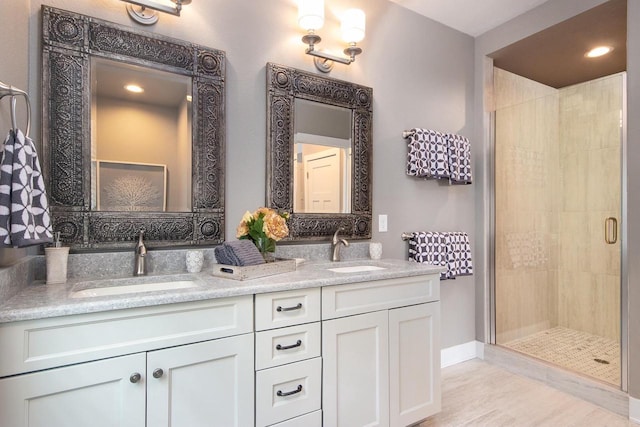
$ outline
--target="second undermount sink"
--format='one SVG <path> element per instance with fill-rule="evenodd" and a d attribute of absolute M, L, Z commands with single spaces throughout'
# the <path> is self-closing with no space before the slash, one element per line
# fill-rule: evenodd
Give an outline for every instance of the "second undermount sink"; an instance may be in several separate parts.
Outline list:
<path fill-rule="evenodd" d="M 170 281 L 158 281 L 145 283 L 133 284 L 111 285 L 90 287 L 72 292 L 71 295 L 72 298 L 82 298 L 108 296 L 137 293 L 144 292 L 183 289 L 197 287 L 198 285 L 195 281 L 189 280 L 174 280 Z"/>
<path fill-rule="evenodd" d="M 328 270 L 333 272 L 340 273 L 352 273 L 372 271 L 383 270 L 386 268 L 377 266 L 370 265 L 361 265 L 357 266 L 349 266 L 345 267 L 329 268 Z"/>

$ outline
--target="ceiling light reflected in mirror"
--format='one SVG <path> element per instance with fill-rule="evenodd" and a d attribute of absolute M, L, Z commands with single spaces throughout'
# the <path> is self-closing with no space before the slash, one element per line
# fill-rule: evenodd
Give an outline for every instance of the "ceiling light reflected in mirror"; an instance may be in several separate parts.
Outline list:
<path fill-rule="evenodd" d="M 128 84 L 123 87 L 128 91 L 134 93 L 143 93 L 144 91 L 144 89 L 138 85 L 134 84 Z"/>
<path fill-rule="evenodd" d="M 586 57 L 591 58 L 595 58 L 603 56 L 613 51 L 613 47 L 609 46 L 598 46 L 588 51 L 585 55 Z"/>

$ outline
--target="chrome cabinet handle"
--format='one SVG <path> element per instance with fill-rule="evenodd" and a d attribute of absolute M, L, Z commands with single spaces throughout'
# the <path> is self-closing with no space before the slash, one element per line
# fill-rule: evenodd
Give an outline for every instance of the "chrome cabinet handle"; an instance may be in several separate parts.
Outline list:
<path fill-rule="evenodd" d="M 276 309 L 277 312 L 284 312 L 289 311 L 298 310 L 302 308 L 302 303 L 298 303 L 296 306 L 290 307 L 286 307 L 278 306 Z"/>
<path fill-rule="evenodd" d="M 615 244 L 617 241 L 617 219 L 614 217 L 609 217 L 605 219 L 605 242 L 608 244 Z"/>
<path fill-rule="evenodd" d="M 276 345 L 276 350 L 286 350 L 294 348 L 299 347 L 302 345 L 302 341 L 301 340 L 297 340 L 297 341 L 295 344 L 284 346 L 280 344 Z"/>
<path fill-rule="evenodd" d="M 299 393 L 302 391 L 303 387 L 302 385 L 298 385 L 296 389 L 292 391 L 288 392 L 284 392 L 280 390 L 277 391 L 277 396 L 282 397 L 288 396 Z"/>
<path fill-rule="evenodd" d="M 161 378 L 163 376 L 164 372 L 161 368 L 158 368 L 154 370 L 152 374 L 154 378 Z"/>
<path fill-rule="evenodd" d="M 129 377 L 131 383 L 137 383 L 141 378 L 141 374 L 136 372 L 131 375 L 130 378 Z"/>

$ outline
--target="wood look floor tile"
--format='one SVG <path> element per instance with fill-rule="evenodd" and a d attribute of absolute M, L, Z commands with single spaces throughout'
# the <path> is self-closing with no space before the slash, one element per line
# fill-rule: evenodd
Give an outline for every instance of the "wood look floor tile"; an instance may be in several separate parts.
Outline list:
<path fill-rule="evenodd" d="M 512 373 L 478 359 L 475 359 L 445 368 L 442 372 L 442 412 L 424 421 L 418 427 L 484 427 L 639 427 L 625 418 L 595 405 L 536 381 Z"/>

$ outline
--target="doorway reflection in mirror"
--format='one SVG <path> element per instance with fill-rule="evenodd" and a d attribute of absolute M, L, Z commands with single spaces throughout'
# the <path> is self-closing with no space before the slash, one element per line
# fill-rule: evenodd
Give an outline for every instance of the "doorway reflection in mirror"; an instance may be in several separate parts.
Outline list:
<path fill-rule="evenodd" d="M 296 98 L 295 106 L 294 160 L 294 213 L 350 213 L 351 199 L 352 165 L 351 110 L 349 109 Z"/>

